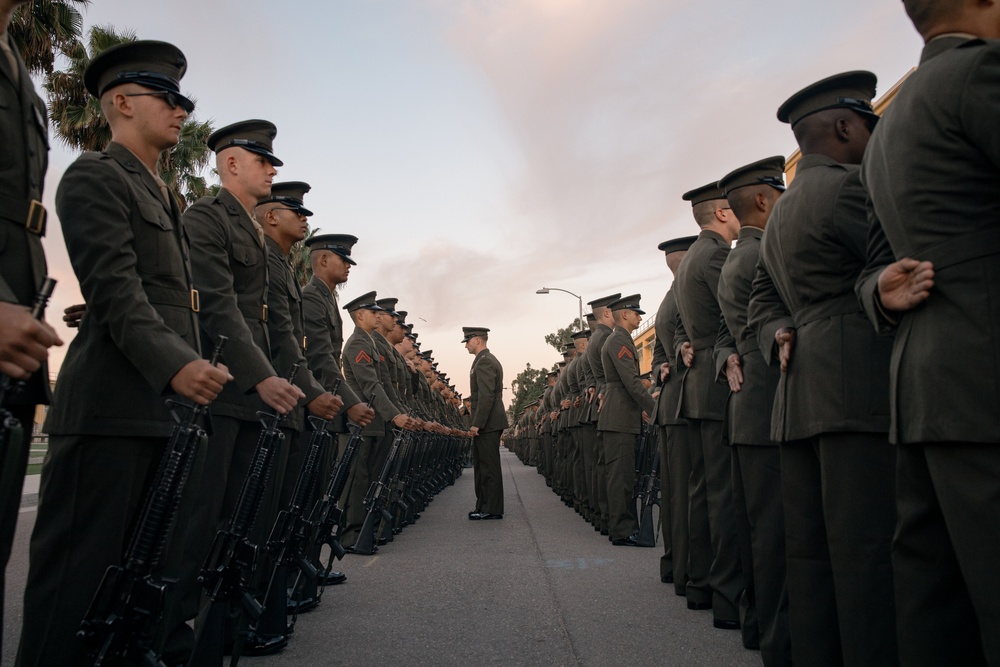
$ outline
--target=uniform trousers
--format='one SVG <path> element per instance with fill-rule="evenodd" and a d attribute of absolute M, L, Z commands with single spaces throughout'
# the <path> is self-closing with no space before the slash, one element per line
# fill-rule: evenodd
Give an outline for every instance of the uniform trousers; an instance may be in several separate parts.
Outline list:
<path fill-rule="evenodd" d="M 692 451 L 700 452 L 703 460 L 705 499 L 711 548 L 711 564 L 708 574 L 708 582 L 711 588 L 714 620 L 724 622 L 739 622 L 739 602 L 745 586 L 740 559 L 732 492 L 732 473 L 731 450 L 723 441 L 723 422 L 715 420 L 688 419 L 688 434 Z M 696 504 L 692 496 L 690 512 L 694 515 Z M 695 471 L 695 460 L 692 454 L 692 475 Z"/>
<path fill-rule="evenodd" d="M 639 528 L 635 513 L 633 494 L 635 482 L 635 472 L 634 453 L 636 434 L 607 431 L 602 431 L 606 461 L 607 478 L 608 520 L 609 536 L 611 540 L 624 539 L 637 533 Z"/>
<path fill-rule="evenodd" d="M 1000 444 L 944 442 L 897 446 L 897 505 L 899 520 L 892 550 L 901 665 L 1000 665 L 1000 497 Z"/>
<path fill-rule="evenodd" d="M 670 490 L 670 476 L 667 452 L 667 427 L 659 426 L 658 431 L 659 469 L 660 501 L 659 510 L 660 532 L 663 543 L 663 553 L 660 559 L 660 581 L 669 582 L 674 579 L 674 555 L 672 541 L 672 528 L 673 518 L 671 513 Z"/>
<path fill-rule="evenodd" d="M 765 667 L 786 667 L 792 665 L 786 578 L 784 511 L 780 493 L 781 485 L 781 456 L 778 446 L 737 445 L 735 452 L 740 469 L 750 529 L 755 605 L 761 655 Z"/>
<path fill-rule="evenodd" d="M 356 543 L 367 512 L 363 502 L 372 481 L 371 473 L 374 451 L 377 447 L 377 443 L 384 436 L 363 437 L 359 443 L 343 495 L 344 525 L 340 541 L 343 547 L 351 547 Z M 341 439 L 345 448 L 348 438 Z"/>
<path fill-rule="evenodd" d="M 504 500 L 502 474 L 499 450 L 501 431 L 480 432 L 473 440 L 473 459 L 476 500 L 476 509 L 482 513 L 500 515 L 504 514 Z"/>
<path fill-rule="evenodd" d="M 665 480 L 666 486 L 661 487 L 661 506 L 669 506 L 671 565 L 674 582 L 675 593 L 682 596 L 686 594 L 686 585 L 689 579 L 689 499 L 688 486 L 691 473 L 691 458 L 688 441 L 686 424 L 661 426 L 661 441 L 665 449 L 666 457 L 661 459 L 665 464 L 661 464 L 661 479 Z M 661 560 L 661 578 L 665 572 Z M 707 577 L 707 565 L 703 577 Z M 663 531 L 667 530 L 666 523 Z"/>
<path fill-rule="evenodd" d="M 604 432 L 597 430 L 595 442 L 596 454 L 594 472 L 597 491 L 598 525 L 602 533 L 609 533 L 608 477 L 607 454 L 604 439 Z"/>
<path fill-rule="evenodd" d="M 578 426 L 574 426 L 567 429 L 571 442 L 572 459 L 571 464 L 572 482 L 574 493 L 574 501 L 576 509 L 582 514 L 586 506 L 588 496 L 585 483 L 584 468 L 584 457 L 581 448 L 582 441 L 581 440 Z"/>
<path fill-rule="evenodd" d="M 150 483 L 162 456 L 167 439 L 113 436 L 52 435 L 43 468 L 36 520 L 30 543 L 29 570 L 25 594 L 23 622 L 17 664 L 26 667 L 70 666 L 86 664 L 86 646 L 75 636 L 108 567 L 121 564 Z M 167 543 L 164 560 L 173 562 L 172 552 L 180 547 L 180 537 L 176 533 Z M 169 576 L 175 574 L 164 569 L 161 574 Z"/>
<path fill-rule="evenodd" d="M 748 513 L 746 496 L 739 448 L 732 446 L 727 446 L 730 452 L 733 505 L 741 571 L 744 584 L 744 590 L 739 600 L 739 620 L 744 648 L 759 649 L 759 634 L 756 604 L 751 528 Z"/>
<path fill-rule="evenodd" d="M 553 438 L 549 429 L 545 428 L 542 434 L 541 442 L 542 444 L 542 470 L 547 482 L 548 486 L 552 487 L 553 483 Z"/>
<path fill-rule="evenodd" d="M 780 444 L 782 494 L 784 506 L 790 630 L 793 662 L 798 666 L 825 665 L 866 665 L 887 667 L 898 663 L 890 549 L 896 521 L 895 498 L 895 450 L 883 433 L 832 433 Z"/>
<path fill-rule="evenodd" d="M 583 424 L 575 429 L 578 440 L 578 448 L 581 456 L 583 473 L 582 485 L 584 490 L 584 517 L 590 519 L 596 512 L 597 501 L 596 496 L 594 468 L 596 459 L 596 427 L 590 424 Z"/>
<path fill-rule="evenodd" d="M 7 443 L 0 443 L 4 448 L 0 453 L 0 610 L 3 610 L 5 579 L 5 571 L 11 552 L 18 518 L 26 468 L 29 457 L 35 406 L 12 406 L 8 408 L 12 416 L 21 423 L 20 437 L 15 440 L 12 433 Z M 2 649 L 3 625 L 2 619 L 3 615 L 0 611 L 0 649 Z"/>

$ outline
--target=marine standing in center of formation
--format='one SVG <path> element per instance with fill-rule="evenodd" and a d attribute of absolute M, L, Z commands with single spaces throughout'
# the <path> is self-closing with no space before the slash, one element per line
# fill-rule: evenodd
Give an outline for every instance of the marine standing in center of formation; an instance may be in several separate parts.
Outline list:
<path fill-rule="evenodd" d="M 484 520 L 503 519 L 504 501 L 502 474 L 499 450 L 501 433 L 508 425 L 506 414 L 502 406 L 503 369 L 500 363 L 487 347 L 489 329 L 480 327 L 463 327 L 463 342 L 468 352 L 475 356 L 470 372 L 470 396 L 472 405 L 470 433 L 474 436 L 472 452 L 475 482 L 476 506 L 468 515 L 471 520 Z"/>

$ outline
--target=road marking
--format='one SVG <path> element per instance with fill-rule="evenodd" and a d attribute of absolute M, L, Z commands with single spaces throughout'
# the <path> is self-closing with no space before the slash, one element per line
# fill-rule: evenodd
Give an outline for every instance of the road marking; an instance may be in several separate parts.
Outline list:
<path fill-rule="evenodd" d="M 366 563 L 361 567 L 366 568 L 367 568 L 374 564 L 379 558 L 378 556 L 374 556 L 369 559 L 367 563 Z"/>

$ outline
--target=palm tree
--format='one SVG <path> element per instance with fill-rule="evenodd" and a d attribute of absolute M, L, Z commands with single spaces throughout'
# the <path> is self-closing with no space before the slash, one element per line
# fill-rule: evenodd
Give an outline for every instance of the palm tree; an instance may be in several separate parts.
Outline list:
<path fill-rule="evenodd" d="M 83 18 L 79 10 L 89 5 L 91 0 L 33 0 L 15 8 L 8 31 L 18 46 L 27 69 L 33 74 L 51 74 L 54 68 L 54 61 L 57 54 L 65 54 L 78 41 L 82 34 Z"/>
<path fill-rule="evenodd" d="M 306 247 L 304 242 L 315 235 L 318 229 L 311 229 L 303 241 L 293 245 L 290 251 L 290 262 L 293 269 L 295 278 L 298 282 L 300 286 L 304 286 L 311 280 L 312 274 L 310 258 L 310 249 Z"/>
<path fill-rule="evenodd" d="M 131 31 L 117 31 L 113 26 L 95 26 L 90 29 L 86 48 L 79 40 L 67 50 L 68 67 L 64 70 L 50 72 L 44 84 L 49 100 L 49 112 L 57 136 L 67 146 L 83 151 L 100 151 L 111 141 L 110 127 L 101 112 L 99 101 L 89 95 L 84 86 L 83 74 L 93 57 L 110 47 L 135 40 L 137 35 Z M 161 176 L 177 197 L 182 209 L 211 190 L 202 174 L 211 156 L 205 141 L 213 130 L 211 122 L 200 122 L 189 116 L 182 127 L 178 145 L 161 156 L 158 167 Z"/>
<path fill-rule="evenodd" d="M 210 121 L 202 123 L 189 117 L 182 126 L 178 144 L 172 150 L 162 153 L 158 166 L 158 170 L 164 180 L 177 197 L 182 210 L 199 198 L 210 193 L 211 189 L 202 173 L 207 166 L 212 155 L 207 145 L 207 138 L 214 131 Z"/>
<path fill-rule="evenodd" d="M 54 70 L 45 78 L 44 87 L 49 97 L 49 112 L 57 137 L 69 147 L 84 151 L 98 151 L 103 149 L 111 139 L 110 128 L 101 111 L 99 101 L 91 97 L 84 86 L 83 75 L 93 56 L 110 47 L 135 40 L 135 32 L 126 31 L 119 34 L 112 26 L 96 26 L 90 29 L 88 39 L 89 49 L 79 40 L 65 51 L 69 66 L 64 70 Z"/>

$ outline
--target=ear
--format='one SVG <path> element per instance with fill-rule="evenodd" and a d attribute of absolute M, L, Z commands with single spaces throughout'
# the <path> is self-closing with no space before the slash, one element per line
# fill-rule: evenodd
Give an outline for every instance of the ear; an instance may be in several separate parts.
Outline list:
<path fill-rule="evenodd" d="M 718 208 L 713 211 L 715 217 L 718 222 L 724 225 L 727 224 L 728 220 L 726 210 L 721 208 Z"/>
<path fill-rule="evenodd" d="M 757 192 L 754 197 L 755 201 L 755 205 L 758 211 L 762 212 L 766 212 L 768 210 L 769 204 L 768 200 L 766 196 L 763 192 Z"/>
<path fill-rule="evenodd" d="M 120 115 L 130 118 L 134 116 L 135 112 L 132 98 L 127 97 L 124 92 L 114 92 L 112 98 L 112 105 Z"/>
<path fill-rule="evenodd" d="M 851 124 L 847 118 L 842 116 L 843 117 L 838 118 L 835 124 L 834 129 L 837 139 L 842 143 L 848 143 L 851 139 L 852 130 L 851 129 Z"/>

